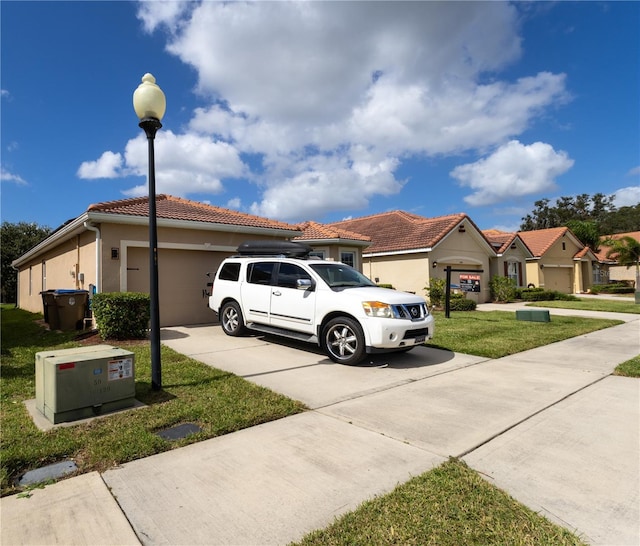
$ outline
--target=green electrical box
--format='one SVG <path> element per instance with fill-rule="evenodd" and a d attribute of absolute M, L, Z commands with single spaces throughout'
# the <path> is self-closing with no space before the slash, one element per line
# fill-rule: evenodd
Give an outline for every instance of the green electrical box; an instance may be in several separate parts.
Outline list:
<path fill-rule="evenodd" d="M 526 310 L 516 310 L 516 319 L 518 320 L 540 322 L 550 322 L 550 314 L 548 310 L 536 309 L 528 309 Z"/>
<path fill-rule="evenodd" d="M 133 406 L 135 402 L 135 373 L 134 356 L 132 352 L 108 345 L 98 345 L 87 347 L 36 353 L 36 408 L 50 421 L 54 424 L 82 419 Z"/>

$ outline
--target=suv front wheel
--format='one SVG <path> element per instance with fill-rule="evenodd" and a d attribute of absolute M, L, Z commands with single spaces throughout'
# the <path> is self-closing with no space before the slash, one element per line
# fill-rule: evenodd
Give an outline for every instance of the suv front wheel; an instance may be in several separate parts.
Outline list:
<path fill-rule="evenodd" d="M 230 301 L 223 304 L 220 311 L 220 320 L 222 328 L 225 334 L 236 337 L 245 333 L 245 328 L 241 308 L 235 301 Z"/>
<path fill-rule="evenodd" d="M 361 328 L 357 321 L 347 317 L 338 317 L 329 321 L 325 327 L 322 334 L 322 347 L 331 360 L 337 363 L 348 365 L 354 365 L 360 362 L 365 356 L 365 339 Z"/>

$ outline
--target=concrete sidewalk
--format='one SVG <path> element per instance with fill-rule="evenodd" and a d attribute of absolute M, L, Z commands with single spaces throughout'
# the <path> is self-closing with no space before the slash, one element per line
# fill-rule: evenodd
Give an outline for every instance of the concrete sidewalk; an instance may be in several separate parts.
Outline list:
<path fill-rule="evenodd" d="M 260 337 L 228 338 L 215 326 L 164 329 L 163 343 L 183 353 L 307 403 L 312 411 L 122 465 L 101 475 L 94 473 L 63 481 L 32 492 L 32 498 L 2 498 L 2 544 L 160 544 L 285 544 L 332 522 L 335 517 L 456 455 L 463 458 L 471 467 L 522 502 L 581 535 L 592 544 L 640 544 L 640 381 L 608 375 L 618 363 L 640 354 L 640 315 L 626 315 L 625 324 L 497 360 L 490 360 L 420 347 L 409 353 L 374 357 L 361 367 L 337 366 L 307 345 L 299 346 Z"/>

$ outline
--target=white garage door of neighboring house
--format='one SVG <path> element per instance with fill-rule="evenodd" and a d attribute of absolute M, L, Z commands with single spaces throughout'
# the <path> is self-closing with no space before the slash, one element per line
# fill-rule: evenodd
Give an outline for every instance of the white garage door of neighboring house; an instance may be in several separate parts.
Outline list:
<path fill-rule="evenodd" d="M 545 267 L 544 272 L 544 289 L 549 290 L 556 291 L 569 294 L 573 293 L 572 276 L 572 268 L 557 268 Z"/>
<path fill-rule="evenodd" d="M 226 254 L 218 252 L 171 249 L 162 249 L 158 251 L 160 322 L 162 327 L 184 325 L 210 323 L 216 321 L 217 317 L 208 306 L 208 297 L 203 297 L 203 290 L 207 289 L 207 283 L 211 282 L 216 271 Z M 149 293 L 149 254 L 147 248 L 129 247 L 127 251 L 127 291 Z M 207 272 L 211 272 L 211 278 L 206 276 Z"/>

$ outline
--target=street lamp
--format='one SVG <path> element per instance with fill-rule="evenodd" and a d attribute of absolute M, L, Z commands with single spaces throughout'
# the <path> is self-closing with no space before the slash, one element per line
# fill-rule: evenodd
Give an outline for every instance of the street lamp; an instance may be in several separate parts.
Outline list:
<path fill-rule="evenodd" d="M 134 109 L 140 121 L 139 126 L 145 131 L 148 141 L 148 154 L 149 218 L 150 300 L 151 344 L 151 383 L 153 391 L 162 389 L 161 368 L 160 340 L 159 296 L 158 283 L 158 255 L 155 180 L 154 142 L 156 131 L 162 127 L 160 122 L 166 110 L 166 98 L 152 74 L 148 73 L 142 77 L 142 82 L 133 93 L 133 103 Z"/>

